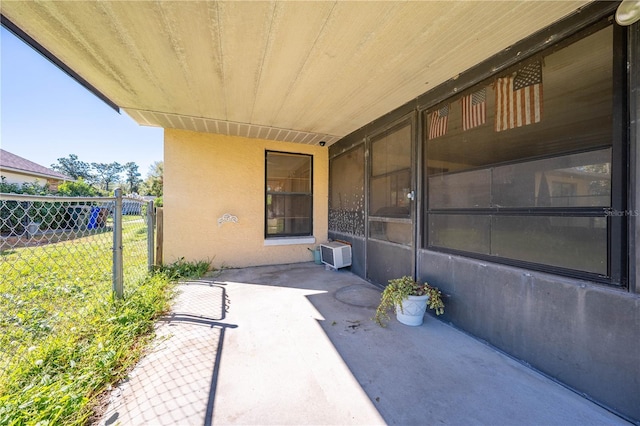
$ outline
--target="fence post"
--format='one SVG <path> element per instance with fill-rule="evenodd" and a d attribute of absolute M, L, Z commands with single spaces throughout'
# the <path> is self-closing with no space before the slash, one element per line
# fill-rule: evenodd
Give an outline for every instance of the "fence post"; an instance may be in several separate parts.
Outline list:
<path fill-rule="evenodd" d="M 148 261 L 148 271 L 151 272 L 153 271 L 154 261 L 154 223 L 155 219 L 154 210 L 154 204 L 151 199 L 147 204 L 147 239 Z"/>
<path fill-rule="evenodd" d="M 156 211 L 156 262 L 158 266 L 163 266 L 163 208 L 157 208 Z"/>
<path fill-rule="evenodd" d="M 122 235 L 122 209 L 123 205 L 122 198 L 122 190 L 118 187 L 114 192 L 115 200 L 114 223 L 113 246 L 113 291 L 116 298 L 121 299 L 123 298 L 123 258 Z"/>

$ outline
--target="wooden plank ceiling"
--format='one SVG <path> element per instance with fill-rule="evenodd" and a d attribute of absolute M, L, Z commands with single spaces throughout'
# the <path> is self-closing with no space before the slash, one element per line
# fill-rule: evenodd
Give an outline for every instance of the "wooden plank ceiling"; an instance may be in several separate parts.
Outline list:
<path fill-rule="evenodd" d="M 1 13 L 124 110 L 139 124 L 315 144 L 324 139 L 328 145 L 538 30 L 575 11 L 589 1 L 330 1 L 209 1 L 124 1 L 34 2 L 3 0 Z"/>

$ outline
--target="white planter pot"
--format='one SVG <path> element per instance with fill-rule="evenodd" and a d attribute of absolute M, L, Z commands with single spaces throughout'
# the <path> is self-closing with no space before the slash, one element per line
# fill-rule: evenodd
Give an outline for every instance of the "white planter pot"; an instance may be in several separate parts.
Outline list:
<path fill-rule="evenodd" d="M 402 302 L 402 310 L 400 306 L 396 306 L 396 316 L 398 321 L 406 325 L 413 326 L 417 326 L 422 325 L 427 305 L 427 300 L 429 299 L 429 295 L 425 295 L 421 296 L 410 296 Z"/>

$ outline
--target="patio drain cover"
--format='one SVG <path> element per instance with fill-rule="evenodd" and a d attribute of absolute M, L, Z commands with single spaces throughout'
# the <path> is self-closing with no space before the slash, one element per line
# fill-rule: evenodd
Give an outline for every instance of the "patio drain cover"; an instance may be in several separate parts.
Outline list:
<path fill-rule="evenodd" d="M 343 287 L 336 291 L 335 298 L 344 303 L 355 306 L 371 308 L 375 308 L 379 305 L 381 295 L 380 291 L 370 287 L 362 285 L 350 285 L 352 286 Z"/>

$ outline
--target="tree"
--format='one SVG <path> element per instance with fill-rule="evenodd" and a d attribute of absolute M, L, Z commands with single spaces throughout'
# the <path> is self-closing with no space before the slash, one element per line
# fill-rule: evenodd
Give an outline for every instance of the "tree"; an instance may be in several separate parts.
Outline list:
<path fill-rule="evenodd" d="M 163 195 L 163 161 L 158 161 L 153 163 L 150 167 L 147 177 L 144 183 L 144 193 L 147 195 L 153 195 L 159 197 Z"/>
<path fill-rule="evenodd" d="M 102 189 L 109 191 L 109 185 L 112 183 L 118 182 L 120 178 L 120 173 L 123 171 L 124 167 L 120 164 L 116 162 L 111 163 L 91 163 L 91 165 L 95 171 L 97 179 L 96 180 Z"/>
<path fill-rule="evenodd" d="M 590 175 L 591 180 L 589 182 L 589 196 L 609 197 L 611 193 L 611 172 L 610 163 L 601 163 L 586 165 L 577 168 L 580 170 L 586 172 Z"/>
<path fill-rule="evenodd" d="M 92 180 L 91 168 L 90 164 L 79 160 L 77 156 L 71 153 L 68 158 L 57 158 L 58 163 L 52 164 L 51 168 L 74 179 L 79 179 L 81 178 L 90 181 Z"/>
<path fill-rule="evenodd" d="M 58 186 L 58 192 L 60 195 L 67 196 L 90 197 L 99 195 L 97 190 L 92 186 L 87 183 L 81 178 L 74 182 L 64 182 Z"/>
<path fill-rule="evenodd" d="M 133 162 L 129 162 L 124 165 L 125 181 L 129 188 L 129 192 L 134 193 L 138 193 L 140 184 L 143 181 L 140 179 L 141 175 L 138 171 L 138 165 Z"/>

